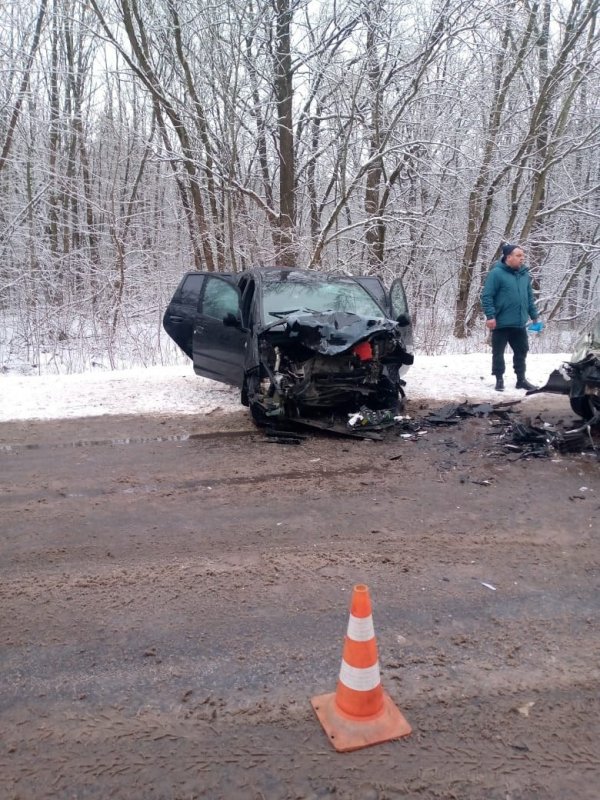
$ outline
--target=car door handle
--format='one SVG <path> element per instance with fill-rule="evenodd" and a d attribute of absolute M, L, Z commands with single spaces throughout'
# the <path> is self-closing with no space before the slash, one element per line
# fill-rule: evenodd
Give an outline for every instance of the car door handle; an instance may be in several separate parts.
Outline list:
<path fill-rule="evenodd" d="M 183 318 L 180 316 L 175 315 L 171 315 L 170 318 L 171 322 L 179 323 L 183 321 Z"/>

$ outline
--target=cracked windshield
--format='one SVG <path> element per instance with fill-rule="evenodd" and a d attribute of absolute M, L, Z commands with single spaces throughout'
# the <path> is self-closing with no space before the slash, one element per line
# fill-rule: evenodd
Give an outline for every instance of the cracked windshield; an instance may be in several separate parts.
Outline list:
<path fill-rule="evenodd" d="M 262 304 L 262 309 L 265 323 L 276 321 L 283 314 L 301 310 L 309 310 L 315 312 L 333 311 L 338 312 L 348 312 L 370 317 L 382 318 L 386 315 L 365 289 L 353 281 L 343 282 L 338 279 L 335 283 L 326 281 L 305 283 L 292 281 L 265 283 Z"/>

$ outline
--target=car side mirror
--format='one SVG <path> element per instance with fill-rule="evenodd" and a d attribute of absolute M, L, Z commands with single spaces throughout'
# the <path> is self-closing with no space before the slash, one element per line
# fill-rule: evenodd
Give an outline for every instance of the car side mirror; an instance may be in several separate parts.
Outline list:
<path fill-rule="evenodd" d="M 396 320 L 397 324 L 401 327 L 405 327 L 411 324 L 410 314 L 403 312 L 397 316 Z"/>
<path fill-rule="evenodd" d="M 224 325 L 230 327 L 235 327 L 240 328 L 242 327 L 241 318 L 240 314 L 233 314 L 232 312 L 228 312 L 222 320 Z"/>

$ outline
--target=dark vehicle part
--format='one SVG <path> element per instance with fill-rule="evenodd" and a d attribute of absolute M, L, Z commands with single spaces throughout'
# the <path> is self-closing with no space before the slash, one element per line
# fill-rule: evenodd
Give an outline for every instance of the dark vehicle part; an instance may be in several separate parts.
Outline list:
<path fill-rule="evenodd" d="M 533 457 L 537 458 L 550 457 L 554 450 L 563 453 L 593 450 L 600 459 L 600 449 L 594 438 L 592 428 L 595 423 L 600 423 L 600 414 L 594 418 L 575 428 L 567 429 L 561 426 L 557 427 L 546 423 L 542 426 L 533 424 L 528 419 L 525 423 L 517 421 L 507 420 L 507 424 L 501 437 L 506 452 L 518 454 L 517 459 Z"/>
<path fill-rule="evenodd" d="M 165 313 L 163 323 L 166 331 L 192 359 L 195 373 L 241 388 L 241 403 L 249 406 L 253 418 L 258 425 L 275 424 L 279 421 L 353 411 L 364 405 L 374 410 L 399 407 L 404 396 L 402 375 L 412 362 L 412 329 L 402 282 L 396 279 L 388 293 L 378 276 L 360 278 L 327 275 L 312 271 L 259 268 L 238 274 L 188 273 L 183 279 Z"/>
<path fill-rule="evenodd" d="M 525 394 L 530 395 L 543 392 L 561 394 L 569 394 L 571 383 L 559 369 L 555 369 L 549 377 L 547 383 L 543 386 L 529 391 Z"/>
<path fill-rule="evenodd" d="M 595 425 L 600 418 L 600 314 L 598 314 L 587 331 L 576 344 L 575 350 L 571 361 L 564 363 L 562 368 L 552 372 L 546 384 L 539 389 L 527 392 L 528 395 L 540 392 L 548 392 L 569 395 L 570 404 L 574 413 Z"/>
<path fill-rule="evenodd" d="M 600 356 L 590 352 L 586 358 L 574 364 L 570 363 L 564 366 L 571 379 L 571 386 L 569 394 L 571 407 L 574 412 L 588 421 L 600 414 Z"/>

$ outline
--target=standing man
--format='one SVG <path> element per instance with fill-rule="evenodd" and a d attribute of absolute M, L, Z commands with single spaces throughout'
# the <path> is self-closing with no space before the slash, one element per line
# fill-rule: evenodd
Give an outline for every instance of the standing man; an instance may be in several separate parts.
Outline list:
<path fill-rule="evenodd" d="M 536 389 L 525 377 L 526 357 L 528 350 L 528 339 L 526 327 L 529 318 L 536 322 L 539 316 L 534 300 L 529 270 L 524 266 L 525 254 L 522 248 L 517 245 L 505 244 L 502 248 L 502 259 L 493 265 L 486 278 L 481 296 L 481 304 L 486 317 L 486 327 L 491 331 L 492 341 L 492 372 L 496 377 L 495 391 L 504 391 L 505 351 L 508 343 L 513 351 L 513 366 L 517 377 L 516 388 L 530 390 Z"/>

